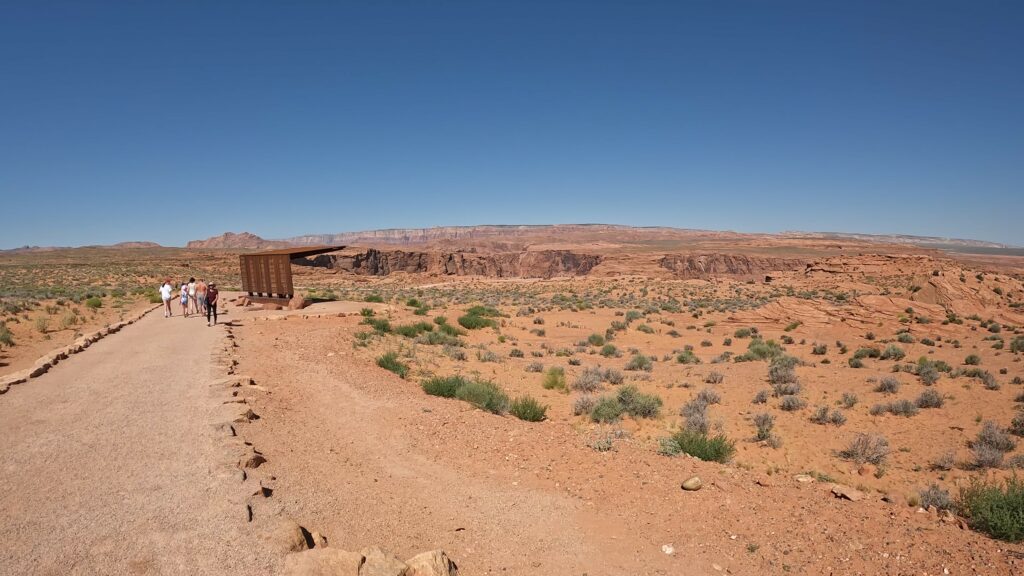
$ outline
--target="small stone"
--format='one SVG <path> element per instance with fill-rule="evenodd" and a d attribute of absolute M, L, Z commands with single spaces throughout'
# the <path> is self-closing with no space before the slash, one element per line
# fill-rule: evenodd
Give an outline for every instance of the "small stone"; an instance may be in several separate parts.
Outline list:
<path fill-rule="evenodd" d="M 816 481 L 812 476 L 804 474 L 800 474 L 793 477 L 797 482 L 804 483 L 812 483 Z"/>
<path fill-rule="evenodd" d="M 696 491 L 701 489 L 703 485 L 702 481 L 699 477 L 695 476 L 686 480 L 682 483 L 681 488 L 686 491 Z"/>
<path fill-rule="evenodd" d="M 662 550 L 666 555 L 670 555 L 674 554 L 674 548 L 672 545 L 666 544 L 662 546 Z"/>
<path fill-rule="evenodd" d="M 865 494 L 862 492 L 853 488 L 840 484 L 832 484 L 831 491 L 837 498 L 846 499 L 852 501 L 859 501 L 865 499 Z"/>
<path fill-rule="evenodd" d="M 308 548 L 303 530 L 295 521 L 288 519 L 280 519 L 269 527 L 267 531 L 261 535 L 262 540 L 272 548 L 277 551 L 283 554 L 290 552 L 300 552 Z"/>
<path fill-rule="evenodd" d="M 240 460 L 239 467 L 246 468 L 254 469 L 267 462 L 266 458 L 261 453 L 254 452 Z"/>

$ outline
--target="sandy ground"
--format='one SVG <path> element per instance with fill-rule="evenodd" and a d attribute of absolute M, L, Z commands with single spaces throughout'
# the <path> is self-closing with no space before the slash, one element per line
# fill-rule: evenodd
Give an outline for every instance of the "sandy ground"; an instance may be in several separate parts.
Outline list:
<path fill-rule="evenodd" d="M 260 449 L 270 461 L 256 472 L 274 482 L 274 496 L 265 505 L 267 512 L 295 517 L 303 525 L 324 533 L 331 545 L 354 550 L 374 543 L 402 555 L 439 547 L 447 550 L 468 574 L 742 574 L 765 573 L 840 574 L 1014 574 L 1022 571 L 1015 549 L 903 505 L 883 503 L 877 496 L 855 503 L 833 498 L 826 483 L 802 484 L 789 475 L 770 476 L 741 468 L 657 455 L 649 442 L 626 440 L 614 452 L 599 453 L 586 446 L 587 437 L 568 422 L 527 423 L 478 411 L 461 402 L 426 396 L 419 387 L 365 361 L 350 343 L 359 318 L 294 318 L 276 322 L 243 321 L 235 331 L 240 370 L 270 392 L 251 395 L 249 402 L 262 418 L 239 428 L 239 434 Z M 680 481 L 696 474 L 703 478 L 707 487 L 696 493 L 680 491 Z"/>
<path fill-rule="evenodd" d="M 13 389 L 0 400 L 0 574 L 269 574 L 277 561 L 254 542 L 239 492 L 238 470 L 231 450 L 211 424 L 221 417 L 222 406 L 209 387 L 215 364 L 212 357 L 224 338 L 224 327 L 208 328 L 201 318 L 163 318 L 158 311 L 59 365 L 45 375 Z"/>

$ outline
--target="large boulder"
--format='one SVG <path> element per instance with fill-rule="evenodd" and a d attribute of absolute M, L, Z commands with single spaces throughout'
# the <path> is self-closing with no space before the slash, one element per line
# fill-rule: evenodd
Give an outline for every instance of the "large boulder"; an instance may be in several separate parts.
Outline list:
<path fill-rule="evenodd" d="M 359 576 L 407 576 L 408 572 L 408 565 L 392 555 L 384 552 L 380 549 L 376 547 L 362 549 L 361 554 L 365 557 L 364 562 L 359 571 Z"/>
<path fill-rule="evenodd" d="M 308 306 L 309 302 L 302 296 L 297 294 L 290 299 L 288 306 L 288 310 L 299 310 L 303 309 Z"/>
<path fill-rule="evenodd" d="M 459 573 L 457 565 L 441 550 L 434 550 L 421 553 L 407 560 L 408 570 L 405 576 L 458 576 Z"/>
<path fill-rule="evenodd" d="M 364 559 L 363 555 L 334 548 L 315 548 L 301 552 L 288 554 L 285 558 L 282 576 L 359 576 Z"/>

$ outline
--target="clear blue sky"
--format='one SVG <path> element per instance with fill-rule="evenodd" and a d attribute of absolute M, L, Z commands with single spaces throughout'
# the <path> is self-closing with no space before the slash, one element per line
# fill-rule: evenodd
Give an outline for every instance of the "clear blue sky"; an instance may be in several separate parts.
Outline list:
<path fill-rule="evenodd" d="M 28 2 L 0 4 L 0 247 L 152 240 L 173 246 L 228 230 L 247 230 L 268 237 L 377 228 L 496 223 L 596 222 L 754 231 L 823 230 L 958 236 L 1024 244 L 1024 3 L 1018 1 L 596 2 L 527 1 L 237 2 Z"/>

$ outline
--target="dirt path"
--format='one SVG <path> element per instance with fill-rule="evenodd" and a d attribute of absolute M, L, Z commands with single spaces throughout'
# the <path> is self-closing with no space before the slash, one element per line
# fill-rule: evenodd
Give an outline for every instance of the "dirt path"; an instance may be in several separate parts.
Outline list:
<path fill-rule="evenodd" d="M 224 337 L 224 328 L 208 328 L 202 318 L 163 318 L 156 312 L 0 398 L 0 570 L 2 574 L 253 574 L 270 573 L 275 561 L 255 547 L 239 492 L 238 470 L 233 466 L 231 449 L 211 425 L 223 409 L 208 384 L 215 374 L 213 356 Z"/>

